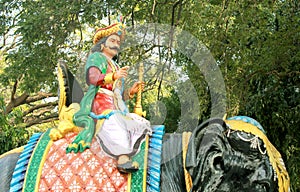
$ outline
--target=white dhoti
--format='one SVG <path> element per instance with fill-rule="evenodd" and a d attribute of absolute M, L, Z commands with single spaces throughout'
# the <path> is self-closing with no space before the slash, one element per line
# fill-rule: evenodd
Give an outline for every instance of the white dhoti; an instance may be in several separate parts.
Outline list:
<path fill-rule="evenodd" d="M 151 134 L 151 129 L 150 122 L 144 118 L 143 118 L 136 114 L 132 113 L 128 113 L 125 115 L 121 113 L 115 113 L 105 120 L 100 130 L 96 135 L 96 136 L 102 147 L 105 152 L 112 156 L 129 155 L 133 155 L 137 153 L 140 147 L 140 145 L 145 138 L 145 134 Z"/>

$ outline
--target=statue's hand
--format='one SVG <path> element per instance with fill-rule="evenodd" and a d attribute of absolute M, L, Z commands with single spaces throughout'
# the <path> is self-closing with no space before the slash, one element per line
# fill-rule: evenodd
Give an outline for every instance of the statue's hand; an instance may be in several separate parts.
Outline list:
<path fill-rule="evenodd" d="M 136 94 L 139 90 L 140 84 L 141 86 L 141 90 L 143 91 L 145 87 L 145 82 L 143 82 L 138 81 L 137 83 L 136 81 L 130 89 L 130 90 L 129 94 L 132 95 Z"/>
<path fill-rule="evenodd" d="M 115 80 L 122 78 L 126 78 L 128 74 L 128 72 L 127 72 L 129 68 L 129 66 L 126 66 L 121 68 L 117 71 L 115 73 L 114 71 L 113 78 Z"/>

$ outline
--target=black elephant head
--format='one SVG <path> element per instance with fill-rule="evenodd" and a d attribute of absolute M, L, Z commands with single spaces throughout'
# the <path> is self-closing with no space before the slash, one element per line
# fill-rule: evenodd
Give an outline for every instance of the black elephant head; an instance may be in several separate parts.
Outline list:
<path fill-rule="evenodd" d="M 226 192 L 230 191 L 241 192 L 273 192 L 280 188 L 280 191 L 288 191 L 288 187 L 289 179 L 279 154 L 273 146 L 267 142 L 265 134 L 257 127 L 248 122 L 241 121 L 237 124 L 233 123 L 233 126 L 231 120 L 225 121 L 218 119 L 212 119 L 199 126 L 193 133 L 190 140 L 186 164 L 187 169 L 192 177 L 193 182 L 192 191 L 211 192 Z M 250 125 L 252 129 L 255 127 L 255 131 L 247 131 Z M 278 178 L 278 173 L 286 172 Z M 273 153 L 277 154 L 274 157 Z M 232 121 L 239 121 L 233 119 Z"/>

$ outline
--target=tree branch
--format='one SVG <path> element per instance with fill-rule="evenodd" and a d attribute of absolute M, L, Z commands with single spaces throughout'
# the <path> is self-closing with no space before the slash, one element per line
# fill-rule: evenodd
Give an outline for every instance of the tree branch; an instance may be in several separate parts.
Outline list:
<path fill-rule="evenodd" d="M 56 94 L 52 93 L 38 92 L 37 95 L 30 97 L 29 96 L 26 100 L 26 103 L 29 103 L 41 100 L 46 98 L 51 97 L 57 96 Z"/>
<path fill-rule="evenodd" d="M 175 2 L 172 8 L 172 15 L 171 26 L 174 26 L 175 20 L 175 16 L 176 8 L 180 3 L 181 5 L 182 0 L 178 0 L 180 1 Z"/>
<path fill-rule="evenodd" d="M 6 107 L 6 109 L 4 113 L 5 115 L 10 113 L 13 109 L 14 108 L 19 106 L 23 104 L 30 104 L 32 102 L 38 101 L 49 97 L 56 96 L 55 94 L 51 93 L 38 92 L 37 95 L 30 97 L 29 98 L 29 94 L 25 93 L 24 93 L 20 96 L 16 98 L 13 98 L 15 94 L 16 90 L 13 90 L 12 93 L 11 100 Z M 15 89 L 15 85 L 17 85 L 16 82 L 13 89 Z"/>
<path fill-rule="evenodd" d="M 15 98 L 9 102 L 9 103 L 6 107 L 6 109 L 4 113 L 5 115 L 10 113 L 13 109 L 14 108 L 23 104 L 27 102 L 25 102 L 26 100 L 29 96 L 27 93 L 23 93 L 22 95 L 16 98 Z"/>
<path fill-rule="evenodd" d="M 25 128 L 27 128 L 34 125 L 39 124 L 41 124 L 51 122 L 57 120 L 58 120 L 58 115 L 57 113 L 54 113 L 50 114 L 50 115 L 39 118 L 37 118 L 25 124 Z"/>
<path fill-rule="evenodd" d="M 15 95 L 18 83 L 18 80 L 15 80 L 11 94 L 10 101 L 14 101 L 15 97 Z"/>
<path fill-rule="evenodd" d="M 155 11 L 157 4 L 156 0 L 153 0 L 153 2 L 152 9 L 150 15 L 153 23 L 155 21 L 154 17 L 155 19 Z"/>
<path fill-rule="evenodd" d="M 180 0 L 180 5 L 177 15 L 177 20 L 175 25 L 176 27 L 179 23 L 181 17 L 182 9 L 183 5 L 182 0 Z"/>
<path fill-rule="evenodd" d="M 24 112 L 23 113 L 23 117 L 24 117 L 35 110 L 47 107 L 52 107 L 57 105 L 59 103 L 57 102 L 47 102 L 49 103 L 45 103 L 37 105 L 36 105 L 28 110 Z"/>

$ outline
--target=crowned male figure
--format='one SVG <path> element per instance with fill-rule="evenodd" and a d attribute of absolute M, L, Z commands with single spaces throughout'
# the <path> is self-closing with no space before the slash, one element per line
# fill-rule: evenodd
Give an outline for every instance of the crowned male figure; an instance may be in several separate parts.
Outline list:
<path fill-rule="evenodd" d="M 129 112 L 125 104 L 125 100 L 132 98 L 138 91 L 140 84 L 144 87 L 144 82 L 135 82 L 131 88 L 124 90 L 124 80 L 128 74 L 128 66 L 120 68 L 113 58 L 120 52 L 120 45 L 124 39 L 125 33 L 125 24 L 118 22 L 107 27 L 98 29 L 95 34 L 93 40 L 93 46 L 87 60 L 85 69 L 86 75 L 86 82 L 88 85 L 88 89 L 80 103 L 80 109 L 73 117 L 73 121 L 75 125 L 84 128 L 77 136 L 73 142 L 67 147 L 67 152 L 82 152 L 89 147 L 93 137 L 96 136 L 97 140 L 105 152 L 117 159 L 117 167 L 120 172 L 127 173 L 136 171 L 139 169 L 137 162 L 132 162 L 131 157 L 137 153 L 141 144 L 144 139 L 146 134 L 151 134 L 151 127 L 149 121 L 139 115 Z"/>

